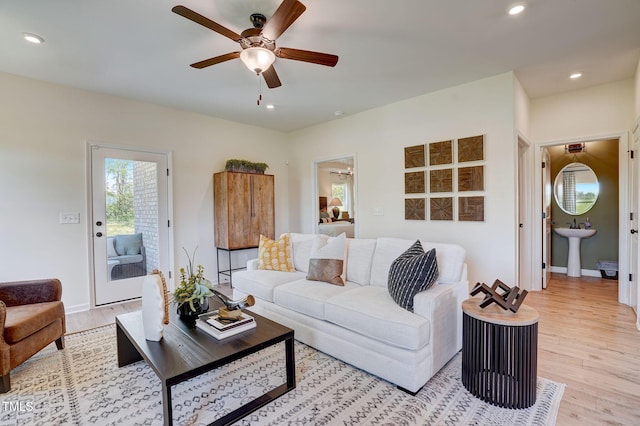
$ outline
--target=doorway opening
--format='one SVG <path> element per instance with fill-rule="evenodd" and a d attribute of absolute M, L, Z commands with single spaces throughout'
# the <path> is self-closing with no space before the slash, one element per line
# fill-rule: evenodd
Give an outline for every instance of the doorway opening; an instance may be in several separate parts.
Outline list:
<path fill-rule="evenodd" d="M 321 160 L 314 162 L 314 200 L 313 227 L 313 232 L 336 236 L 343 232 L 350 238 L 357 236 L 357 186 L 356 159 L 355 154 L 341 157 Z"/>
<path fill-rule="evenodd" d="M 545 187 L 544 180 L 545 169 L 536 166 L 543 164 L 545 152 L 549 152 L 550 162 L 549 166 L 551 186 L 559 170 L 565 165 L 577 161 L 592 164 L 597 174 L 601 174 L 604 180 L 600 190 L 606 194 L 605 198 L 597 201 L 592 210 L 575 217 L 577 224 L 584 223 L 587 217 L 594 228 L 602 227 L 598 243 L 590 246 L 587 256 L 583 255 L 582 270 L 584 275 L 601 275 L 596 264 L 598 260 L 611 260 L 607 257 L 617 257 L 619 267 L 618 298 L 620 302 L 628 304 L 629 298 L 629 281 L 627 277 L 629 262 L 626 256 L 629 241 L 627 237 L 628 229 L 627 221 L 622 219 L 629 217 L 629 208 L 628 197 L 619 194 L 627 194 L 629 165 L 627 159 L 628 137 L 624 134 L 583 139 L 551 142 L 540 144 L 535 151 L 533 191 L 534 195 L 533 217 L 543 219 L 533 221 L 534 228 L 533 237 L 532 277 L 531 290 L 538 290 L 542 289 L 544 270 L 536 265 L 543 265 L 543 253 L 544 235 L 552 240 L 549 270 L 556 272 L 564 272 L 560 263 L 566 266 L 568 250 L 568 241 L 564 241 L 552 234 L 551 226 L 570 227 L 566 223 L 573 223 L 574 216 L 567 216 L 552 198 L 551 221 L 546 221 L 543 214 L 545 197 L 551 188 Z M 565 145 L 586 144 L 586 151 L 578 153 L 565 150 Z"/>

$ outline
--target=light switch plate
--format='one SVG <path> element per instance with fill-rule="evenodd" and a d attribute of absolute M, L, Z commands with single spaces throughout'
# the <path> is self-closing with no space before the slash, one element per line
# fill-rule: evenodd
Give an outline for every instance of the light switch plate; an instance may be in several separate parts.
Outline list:
<path fill-rule="evenodd" d="M 61 212 L 60 215 L 60 224 L 76 224 L 80 223 L 80 213 L 78 212 Z"/>
<path fill-rule="evenodd" d="M 383 216 L 384 214 L 384 209 L 381 207 L 375 207 L 373 210 L 373 215 L 376 216 Z"/>

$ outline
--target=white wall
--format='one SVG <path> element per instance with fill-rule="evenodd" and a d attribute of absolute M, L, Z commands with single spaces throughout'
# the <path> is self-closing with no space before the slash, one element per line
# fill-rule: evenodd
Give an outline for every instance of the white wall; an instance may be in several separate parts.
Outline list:
<path fill-rule="evenodd" d="M 530 131 L 530 99 L 518 79 L 514 77 L 514 97 L 515 109 L 514 114 L 515 118 L 515 126 L 520 135 L 528 138 Z"/>
<path fill-rule="evenodd" d="M 636 69 L 635 78 L 635 116 L 636 118 L 640 118 L 640 59 L 639 61 Z"/>
<path fill-rule="evenodd" d="M 514 78 L 512 72 L 414 98 L 302 130 L 291 134 L 289 158 L 291 229 L 295 231 L 311 232 L 313 224 L 313 187 L 312 162 L 319 159 L 345 156 L 356 153 L 358 162 L 355 166 L 358 192 L 357 227 L 360 237 L 392 236 L 458 243 L 466 248 L 470 282 L 482 281 L 490 284 L 498 278 L 511 285 L 515 282 L 516 226 L 515 219 L 516 199 L 515 161 L 517 149 L 514 125 Z M 404 147 L 485 133 L 486 168 L 485 173 L 486 197 L 485 222 L 404 221 Z M 373 216 L 373 210 L 378 207 L 384 208 L 384 216 Z"/>
<path fill-rule="evenodd" d="M 212 173 L 223 170 L 226 159 L 238 158 L 269 163 L 270 167 L 267 172 L 276 176 L 276 235 L 288 229 L 288 179 L 286 134 L 196 114 L 65 87 L 6 74 L 0 73 L 0 262 L 0 281 L 53 277 L 60 278 L 63 284 L 63 299 L 68 311 L 89 307 L 89 250 L 87 224 L 86 140 L 169 151 L 173 151 L 174 245 L 176 268 L 184 264 L 183 245 L 190 251 L 198 245 L 197 261 L 205 266 L 208 276 L 215 281 L 216 266 L 213 239 L 213 216 Z M 81 211 L 81 223 L 77 225 L 59 225 L 59 212 Z"/>
<path fill-rule="evenodd" d="M 630 129 L 634 118 L 634 79 L 629 79 L 616 82 L 531 100 L 531 119 L 530 126 L 532 139 L 539 143 L 544 142 L 612 134 L 625 132 Z"/>

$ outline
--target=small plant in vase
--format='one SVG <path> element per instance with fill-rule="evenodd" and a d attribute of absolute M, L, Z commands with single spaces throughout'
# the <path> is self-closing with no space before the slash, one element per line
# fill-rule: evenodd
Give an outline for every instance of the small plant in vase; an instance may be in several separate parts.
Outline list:
<path fill-rule="evenodd" d="M 183 249 L 187 255 L 188 263 L 187 268 L 180 268 L 180 281 L 172 295 L 172 300 L 178 307 L 178 312 L 181 318 L 194 319 L 199 315 L 208 310 L 208 302 L 207 298 L 214 295 L 212 283 L 204 277 L 204 267 L 198 264 L 194 272 L 193 265 L 197 248 L 194 251 L 191 258 L 185 248 Z"/>

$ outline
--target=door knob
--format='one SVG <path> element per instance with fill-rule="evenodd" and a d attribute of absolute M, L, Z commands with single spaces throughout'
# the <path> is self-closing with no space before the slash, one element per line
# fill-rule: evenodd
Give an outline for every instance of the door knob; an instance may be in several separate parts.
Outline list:
<path fill-rule="evenodd" d="M 97 221 L 96 224 L 96 226 L 102 226 L 103 224 L 103 222 L 101 221 Z"/>
<path fill-rule="evenodd" d="M 101 232 L 97 232 L 96 235 L 98 237 L 102 237 L 103 233 Z"/>
<path fill-rule="evenodd" d="M 630 230 L 631 234 L 634 234 L 638 232 L 636 229 L 632 229 Z"/>

